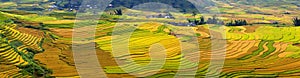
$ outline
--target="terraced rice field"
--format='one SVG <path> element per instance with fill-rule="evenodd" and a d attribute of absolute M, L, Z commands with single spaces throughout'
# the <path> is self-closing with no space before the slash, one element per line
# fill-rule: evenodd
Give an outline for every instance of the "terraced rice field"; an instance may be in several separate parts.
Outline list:
<path fill-rule="evenodd" d="M 200 14 L 194 15 L 190 13 L 185 14 L 174 12 L 169 12 L 179 19 L 153 18 L 145 18 L 149 15 L 160 15 L 156 12 L 144 11 L 129 9 L 124 10 L 124 12 L 133 12 L 132 15 L 114 15 L 108 12 L 103 14 L 96 26 L 86 26 L 89 21 L 79 19 L 75 21 L 76 13 L 62 11 L 45 12 L 45 15 L 34 13 L 27 13 L 27 11 L 2 11 L 3 7 L 19 6 L 20 3 L 9 2 L 2 4 L 0 13 L 0 78 L 81 78 L 80 74 L 93 73 L 96 72 L 79 72 L 80 68 L 76 67 L 76 59 L 72 42 L 76 28 L 73 28 L 76 22 L 83 23 L 83 27 L 77 28 L 80 30 L 86 30 L 79 33 L 84 37 L 88 37 L 89 40 L 83 43 L 75 43 L 75 45 L 84 45 L 85 48 L 95 49 L 96 58 L 102 66 L 104 72 L 108 78 L 203 78 L 207 77 L 236 78 L 254 78 L 258 77 L 263 78 L 300 78 L 300 26 L 292 26 L 292 17 L 299 16 L 298 6 L 294 4 L 284 5 L 279 5 L 281 8 L 273 7 L 263 8 L 256 6 L 230 2 L 221 2 L 227 0 L 212 0 L 219 5 L 212 7 L 207 7 L 206 10 L 221 11 L 217 18 L 222 20 L 226 23 L 234 19 L 241 19 L 246 20 L 249 24 L 245 26 L 228 26 L 208 24 L 192 26 L 179 26 L 171 25 L 170 22 L 187 22 L 186 18 L 199 18 L 204 15 L 206 20 L 215 16 L 211 14 Z M 86 55 L 80 57 L 87 57 L 93 55 L 84 50 L 79 52 Z M 31 6 L 28 2 L 22 6 Z M 94 33 L 94 37 L 86 36 Z M 85 46 L 87 44 L 97 44 L 90 46 Z M 79 64 L 85 64 L 90 61 L 86 61 Z M 291 14 L 284 14 L 287 10 Z M 91 67 L 84 66 L 89 69 L 95 69 Z M 69 0 L 73 2 L 79 0 Z M 277 22 L 280 24 L 271 24 Z M 281 0 L 286 2 L 288 0 Z M 91 32 L 95 30 L 95 33 Z"/>
<path fill-rule="evenodd" d="M 251 32 L 246 32 L 250 27 L 225 27 L 226 35 L 225 41 L 227 42 L 224 48 L 226 51 L 224 66 L 219 76 L 229 78 L 234 77 L 292 77 L 298 75 L 298 58 L 300 48 L 292 44 L 299 43 L 298 33 L 299 29 L 298 27 L 281 27 L 262 26 L 258 27 L 252 28 Z M 182 61 L 184 66 L 180 71 L 188 70 L 192 68 L 198 67 L 195 77 L 205 77 L 206 73 L 210 72 L 209 67 L 210 60 L 218 57 L 212 57 L 212 46 L 219 44 L 213 44 L 211 39 L 208 27 L 199 27 L 191 28 L 197 33 L 202 35 L 197 38 L 199 45 L 199 51 L 194 53 L 188 54 L 181 53 L 181 48 L 180 44 L 187 45 L 191 43 L 179 43 L 184 36 L 188 36 L 187 33 L 182 33 L 178 32 L 177 36 L 171 35 L 165 32 L 156 32 L 161 27 L 153 26 L 153 28 L 149 27 L 140 29 L 132 33 L 128 41 L 129 41 L 129 53 L 120 52 L 112 57 L 115 57 L 115 60 L 121 60 L 126 63 L 116 66 L 105 66 L 104 69 L 107 74 L 122 74 L 137 73 L 141 74 L 145 77 L 152 78 L 167 78 L 174 77 L 180 66 L 179 62 Z M 151 45 L 159 43 L 165 48 L 166 54 L 166 60 L 162 67 L 162 68 L 154 70 L 150 68 L 144 67 L 131 67 L 136 65 L 135 63 L 142 65 L 147 65 L 151 60 L 149 53 Z M 111 40 L 114 39 L 114 36 L 106 36 L 104 37 L 99 37 L 96 41 L 100 49 L 110 53 L 112 52 Z M 191 59 L 195 59 L 198 58 L 200 59 L 200 64 L 191 61 Z M 168 29 L 172 31 L 177 31 L 171 26 L 167 26 Z M 119 38 L 115 41 L 126 41 L 126 38 Z M 200 58 L 199 57 L 192 57 L 192 56 L 196 54 L 200 54 Z M 180 74 L 183 76 L 194 76 L 187 74 Z M 124 69 L 129 69 L 132 71 L 124 71 Z M 219 48 L 220 52 L 223 48 Z M 159 25 L 158 23 L 153 25 Z M 158 63 L 153 65 L 159 65 Z M 149 74 L 155 72 L 155 74 Z M 151 30 L 153 31 L 146 31 Z"/>
<path fill-rule="evenodd" d="M 226 51 L 224 66 L 223 66 L 219 76 L 226 78 L 237 77 L 293 77 L 299 75 L 299 57 L 300 51 L 298 34 L 299 28 L 297 27 L 275 27 L 269 26 L 229 27 L 225 27 L 225 39 L 212 39 L 212 33 L 222 33 L 216 30 L 219 27 L 211 27 L 206 25 L 195 27 L 179 27 L 155 22 L 147 23 L 137 23 L 137 28 L 132 34 L 130 31 L 134 25 L 123 23 L 118 25 L 126 25 L 128 26 L 117 29 L 112 28 L 117 24 L 105 22 L 104 24 L 99 24 L 96 30 L 101 33 L 96 34 L 97 52 L 98 58 L 103 65 L 104 71 L 108 77 L 136 77 L 132 73 L 138 74 L 140 76 L 148 78 L 155 78 L 186 77 L 194 76 L 194 74 L 186 73 L 194 69 L 196 77 L 206 77 L 207 73 L 215 74 L 217 72 L 210 70 L 210 61 L 213 59 L 221 59 L 218 57 L 213 57 L 213 52 L 222 52 L 222 49 Z M 30 74 L 24 75 L 24 72 L 28 72 L 28 66 L 37 66 L 39 70 L 45 72 L 49 69 L 52 71 L 51 76 L 62 77 L 78 77 L 78 73 L 76 69 L 71 51 L 70 44 L 72 42 L 68 42 L 68 38 L 72 37 L 72 29 L 60 29 L 69 31 L 61 32 L 57 32 L 57 28 L 50 29 L 50 32 L 46 30 L 42 36 L 34 33 L 24 33 L 25 30 L 17 30 L 16 25 L 8 25 L 6 26 L 2 26 L 1 33 L 5 35 L 1 39 L 0 52 L 3 71 L 0 71 L 0 77 L 31 77 L 35 75 Z M 123 44 L 124 41 L 128 41 L 128 53 L 122 49 L 113 54 L 112 40 Z M 180 52 L 183 51 L 195 48 L 191 42 L 192 41 L 196 41 L 198 50 L 194 52 L 188 53 Z M 220 45 L 213 42 L 214 41 L 222 42 L 226 41 L 226 45 L 222 47 L 219 47 L 213 51 L 211 46 L 216 46 Z M 166 57 L 162 65 L 162 60 L 154 60 L 160 58 L 165 52 Z M 152 49 L 157 43 L 162 47 Z M 130 38 L 124 37 L 121 35 L 126 35 L 130 34 Z M 150 53 L 156 51 L 159 53 L 153 54 Z M 122 63 L 112 62 L 117 60 Z M 147 64 L 153 65 L 148 68 Z M 31 59 L 39 60 L 38 62 Z M 198 58 L 200 62 L 196 62 Z M 161 66 L 161 68 L 157 68 L 155 67 Z M 112 63 L 103 63 L 105 62 L 110 62 Z"/>
<path fill-rule="evenodd" d="M 241 33 L 234 33 L 230 32 L 226 33 L 226 37 L 229 39 L 234 40 L 271 40 L 277 42 L 299 42 L 299 37 L 300 37 L 298 32 L 300 28 L 298 27 L 278 27 L 264 26 L 265 27 L 261 27 L 257 29 L 256 30 L 256 31 L 252 33 L 247 33 L 246 34 L 245 29 L 241 29 L 240 31 L 237 31 Z"/>
<path fill-rule="evenodd" d="M 44 67 L 39 65 L 37 62 L 32 59 L 35 56 L 33 55 L 44 51 L 44 49 L 40 46 L 43 42 L 43 38 L 36 37 L 32 35 L 24 33 L 22 33 L 15 29 L 16 25 L 12 24 L 13 25 L 2 25 L 0 30 L 1 34 L 0 40 L 1 46 L 0 55 L 1 60 L 0 63 L 5 66 L 3 66 L 5 70 L 1 71 L 0 77 L 9 78 L 23 78 L 36 77 L 37 74 L 33 74 L 32 72 L 37 73 L 37 72 L 47 73 L 51 73 L 51 71 L 50 71 Z M 37 71 L 38 72 L 31 71 L 33 69 Z M 10 66 L 8 68 L 4 67 L 6 66 Z M 46 75 L 45 73 L 44 78 Z M 39 73 L 40 76 L 41 73 Z"/>
<path fill-rule="evenodd" d="M 100 21 L 96 29 L 95 39 L 97 55 L 100 62 L 106 75 L 111 78 L 127 77 L 132 78 L 139 76 L 149 78 L 189 77 L 196 76 L 197 78 L 206 77 L 208 73 L 212 75 L 218 74 L 215 69 L 219 70 L 218 65 L 210 65 L 211 60 L 215 60 L 222 59 L 222 57 L 214 57 L 215 54 L 222 54 L 223 51 L 226 51 L 224 56 L 225 60 L 224 64 L 220 71 L 219 76 L 224 78 L 241 77 L 294 77 L 299 76 L 300 72 L 299 63 L 300 46 L 299 44 L 300 36 L 297 32 L 299 31 L 299 27 L 284 27 L 262 26 L 248 26 L 224 27 L 225 34 L 219 31 L 220 27 L 208 25 L 202 25 L 194 27 L 183 27 L 170 25 L 157 22 L 143 23 L 145 22 L 127 23 L 117 23 L 105 21 Z M 1 63 L 3 70 L 0 71 L 0 77 L 35 77 L 35 74 L 30 74 L 32 66 L 40 72 L 48 72 L 48 76 L 63 77 L 79 77 L 79 73 L 77 72 L 72 53 L 71 41 L 73 31 L 72 29 L 55 27 L 48 30 L 34 30 L 41 33 L 28 32 L 33 29 L 27 28 L 23 28 L 13 24 L 1 26 L 1 34 L 3 35 L 1 38 L 0 53 Z M 128 40 L 128 50 L 123 48 L 113 51 L 116 46 L 112 46 L 112 44 L 118 44 L 123 47 L 127 42 Z M 224 35 L 223 39 L 216 38 L 216 36 L 221 36 Z M 161 60 L 161 57 L 166 57 L 166 60 Z M 121 28 L 113 28 L 119 25 Z M 224 46 L 219 45 L 226 42 Z M 130 35 L 130 37 L 123 36 L 125 35 Z M 217 46 L 217 48 L 213 48 L 212 46 Z M 192 51 L 190 52 L 181 52 L 183 51 Z M 134 28 L 135 30 L 131 32 Z"/>

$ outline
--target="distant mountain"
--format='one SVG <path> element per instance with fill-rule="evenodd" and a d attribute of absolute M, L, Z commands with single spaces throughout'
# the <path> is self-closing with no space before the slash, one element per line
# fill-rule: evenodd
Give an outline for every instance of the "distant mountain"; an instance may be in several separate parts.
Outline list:
<path fill-rule="evenodd" d="M 228 3 L 233 3 L 247 5 L 257 6 L 268 7 L 273 6 L 288 5 L 300 5 L 300 0 L 215 0 L 218 1 Z"/>
<path fill-rule="evenodd" d="M 245 5 L 247 6 L 264 7 L 283 7 L 288 9 L 292 7 L 288 7 L 297 5 L 296 6 L 300 7 L 300 0 L 115 0 L 111 3 L 117 7 L 122 6 L 126 7 L 131 8 L 134 6 L 145 3 L 150 2 L 158 2 L 166 4 L 173 6 L 173 7 L 178 9 L 183 12 L 192 12 L 196 10 L 196 6 L 198 8 L 204 9 L 202 8 L 213 6 L 223 6 L 217 3 L 223 3 L 231 5 L 237 7 Z M 192 1 L 192 3 L 190 2 L 188 1 Z M 192 5 L 195 4 L 197 5 Z M 194 1 L 196 2 L 193 2 Z"/>
<path fill-rule="evenodd" d="M 236 8 L 240 7 L 243 8 L 247 7 L 245 8 L 259 7 L 263 8 L 270 7 L 276 7 L 285 9 L 289 10 L 290 9 L 294 9 L 295 11 L 295 6 L 299 8 L 300 6 L 300 0 L 113 0 L 112 4 L 114 8 L 115 7 L 124 7 L 131 8 L 135 6 L 140 5 L 144 3 L 155 2 L 166 4 L 171 6 L 182 12 L 189 12 L 189 13 L 197 11 L 197 8 L 201 10 L 210 10 L 206 8 L 217 7 L 222 7 L 226 6 L 223 4 L 229 5 Z M 19 0 L 21 1 L 17 1 L 17 3 L 35 3 L 44 4 L 54 2 L 54 4 L 61 8 L 61 9 L 65 8 L 69 8 L 78 9 L 81 4 L 83 0 Z M 11 1 L 16 1 L 14 0 L 0 0 L 0 1 L 4 2 Z M 96 5 L 98 4 L 93 4 L 94 1 L 92 0 L 93 1 L 88 1 L 92 3 L 90 4 Z"/>
<path fill-rule="evenodd" d="M 132 8 L 133 7 L 144 3 L 153 2 L 157 2 L 166 4 L 178 9 L 182 12 L 191 12 L 196 10 L 196 7 L 191 3 L 186 0 L 115 0 L 111 3 L 115 6 L 113 7 L 118 7 L 123 6 L 128 8 Z"/>

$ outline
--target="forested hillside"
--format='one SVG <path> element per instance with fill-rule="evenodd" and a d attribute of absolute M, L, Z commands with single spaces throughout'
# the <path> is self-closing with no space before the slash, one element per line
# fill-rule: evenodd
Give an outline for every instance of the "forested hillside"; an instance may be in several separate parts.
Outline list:
<path fill-rule="evenodd" d="M 268 7 L 272 7 L 288 9 L 295 9 L 295 7 L 298 8 L 300 7 L 300 1 L 298 0 L 201 0 L 197 1 L 197 0 L 194 1 L 190 0 L 193 2 L 192 3 L 187 0 L 113 0 L 112 4 L 114 8 L 118 7 L 122 7 L 131 8 L 138 5 L 145 3 L 151 2 L 155 2 L 162 3 L 170 5 L 178 10 L 182 12 L 189 13 L 191 13 L 197 11 L 196 7 L 203 9 L 211 6 L 225 6 L 224 4 L 236 7 L 239 7 L 244 8 L 245 6 L 252 7 L 264 7 L 264 8 Z M 47 4 L 54 5 L 58 6 L 59 9 L 70 9 L 70 8 L 78 10 L 80 5 L 81 6 L 83 0 L 22 0 L 18 1 L 10 0 L 1 0 L 1 2 L 7 2 L 9 1 L 14 2 L 17 4 L 31 3 L 43 5 Z M 96 1 L 90 0 L 91 4 L 96 6 L 97 7 L 102 6 L 100 5 L 94 4 L 95 2 Z M 196 6 L 194 5 L 197 4 Z"/>

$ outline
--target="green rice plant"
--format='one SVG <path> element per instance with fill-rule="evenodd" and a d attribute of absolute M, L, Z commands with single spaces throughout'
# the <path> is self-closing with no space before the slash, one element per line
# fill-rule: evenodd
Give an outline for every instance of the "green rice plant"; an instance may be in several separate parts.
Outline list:
<path fill-rule="evenodd" d="M 249 54 L 244 56 L 240 58 L 237 59 L 239 60 L 245 60 L 251 58 L 252 56 L 256 56 L 257 55 L 264 50 L 263 45 L 268 41 L 261 41 L 258 46 L 258 49 L 252 52 L 252 54 Z"/>
<path fill-rule="evenodd" d="M 296 46 L 290 45 L 288 45 L 285 51 L 288 52 L 294 52 L 291 54 L 286 55 L 286 57 L 295 58 L 300 58 L 300 48 Z"/>
<path fill-rule="evenodd" d="M 196 33 L 195 35 L 196 37 L 200 37 L 202 35 L 200 33 Z"/>
<path fill-rule="evenodd" d="M 232 33 L 236 31 L 241 31 L 243 29 L 237 28 L 232 28 L 227 32 L 231 32 Z"/>
<path fill-rule="evenodd" d="M 272 41 L 269 41 L 266 46 L 268 47 L 268 51 L 263 53 L 261 56 L 262 57 L 266 57 L 267 56 L 276 50 L 276 48 L 272 45 L 276 42 Z"/>
<path fill-rule="evenodd" d="M 13 21 L 4 15 L 2 14 L 0 14 L 0 25 L 11 23 L 13 23 Z"/>
<path fill-rule="evenodd" d="M 164 25 L 163 26 L 159 26 L 157 31 L 155 32 L 160 33 L 165 33 L 164 30 L 165 29 L 168 27 Z"/>
<path fill-rule="evenodd" d="M 299 73 L 300 71 L 300 70 L 286 70 L 288 71 L 280 72 L 280 74 L 288 74 Z"/>
<path fill-rule="evenodd" d="M 261 41 L 258 46 L 258 49 L 253 52 L 254 57 L 256 55 L 257 55 L 264 50 L 263 45 L 268 41 Z"/>

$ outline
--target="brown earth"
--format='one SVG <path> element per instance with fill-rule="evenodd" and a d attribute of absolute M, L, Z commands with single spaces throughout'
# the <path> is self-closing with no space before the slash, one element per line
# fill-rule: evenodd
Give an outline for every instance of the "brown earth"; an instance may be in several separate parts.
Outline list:
<path fill-rule="evenodd" d="M 72 38 L 72 35 L 73 29 L 65 29 L 53 28 L 49 28 L 49 30 L 57 35 L 62 37 L 65 38 Z"/>
<path fill-rule="evenodd" d="M 246 28 L 245 32 L 247 33 L 251 33 L 255 32 L 256 29 L 260 27 L 258 26 L 243 26 Z"/>
<path fill-rule="evenodd" d="M 42 31 L 30 28 L 22 27 L 17 27 L 16 29 L 22 33 L 24 33 L 32 35 L 40 38 L 43 37 L 44 37 L 44 33 Z"/>
<path fill-rule="evenodd" d="M 75 66 L 71 65 L 64 61 L 60 59 L 60 55 L 63 55 L 61 54 L 62 50 L 59 48 L 58 48 L 56 44 L 46 43 L 44 43 L 43 46 L 43 48 L 46 50 L 42 53 L 36 54 L 34 58 L 35 59 L 40 61 L 41 63 L 46 65 L 46 67 L 52 70 L 53 70 L 53 74 L 52 74 L 53 76 L 64 77 L 76 76 L 78 75 L 76 71 Z"/>
<path fill-rule="evenodd" d="M 50 31 L 56 35 L 60 36 L 64 38 L 72 38 L 74 33 L 76 33 L 78 35 L 82 35 L 83 36 L 88 34 L 85 33 L 93 31 L 97 32 L 95 34 L 95 36 L 102 36 L 107 34 L 107 32 L 98 32 L 98 30 L 93 30 L 96 28 L 91 28 L 87 26 L 88 27 L 82 27 L 78 29 L 75 30 L 78 32 L 74 32 L 74 29 L 69 29 L 55 28 L 49 28 Z M 90 34 L 88 35 L 93 35 L 94 34 Z"/>
<path fill-rule="evenodd" d="M 45 52 L 38 54 L 35 57 L 35 59 L 39 60 L 41 63 L 46 65 L 46 67 L 53 70 L 53 76 L 60 77 L 73 77 L 78 76 L 75 65 L 73 57 L 73 55 L 71 47 L 70 46 L 72 45 L 65 44 L 55 43 L 57 44 L 49 43 L 44 43 L 43 47 L 45 50 Z M 101 50 L 98 48 L 96 48 L 96 53 L 99 61 L 102 67 L 103 68 L 107 66 L 117 66 L 117 65 L 114 59 L 109 52 L 105 52 Z M 108 74 L 106 75 L 110 78 L 114 78 L 129 77 L 131 77 L 129 78 L 135 77 L 128 74 Z"/>

